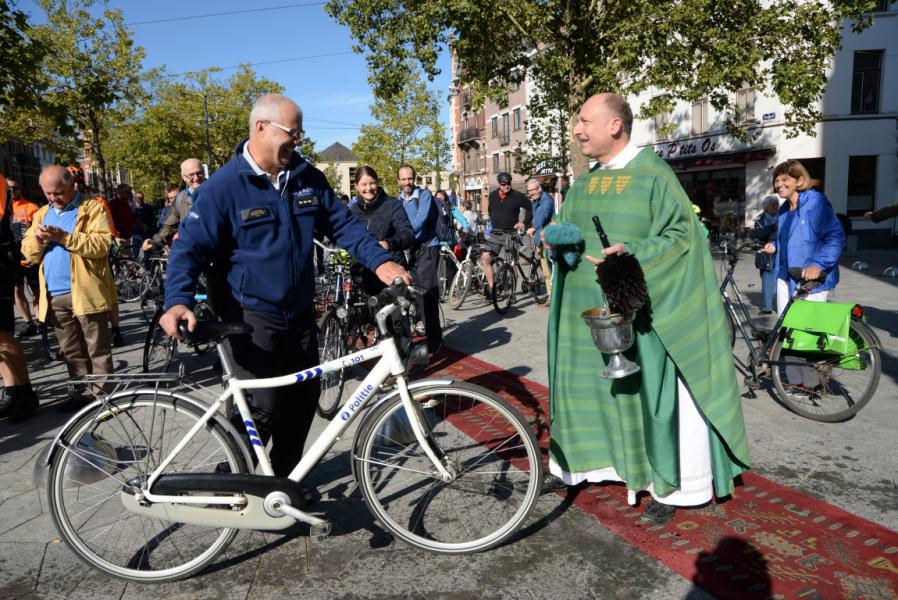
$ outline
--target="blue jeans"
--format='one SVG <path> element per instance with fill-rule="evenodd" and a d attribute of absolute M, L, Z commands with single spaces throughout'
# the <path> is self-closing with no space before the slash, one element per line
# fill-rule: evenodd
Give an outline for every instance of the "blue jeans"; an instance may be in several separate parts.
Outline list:
<path fill-rule="evenodd" d="M 773 302 L 776 292 L 776 273 L 773 269 L 769 271 L 759 271 L 760 273 L 762 288 L 762 311 L 773 311 Z"/>

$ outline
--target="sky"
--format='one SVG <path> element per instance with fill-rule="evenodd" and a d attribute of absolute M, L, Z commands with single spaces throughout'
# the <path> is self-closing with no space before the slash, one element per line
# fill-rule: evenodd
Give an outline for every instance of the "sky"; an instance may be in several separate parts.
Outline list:
<path fill-rule="evenodd" d="M 242 63 L 280 62 L 252 66 L 257 74 L 278 82 L 285 87 L 285 93 L 299 104 L 304 114 L 304 130 L 315 142 L 316 149 L 321 150 L 338 141 L 350 148 L 358 136 L 360 125 L 372 122 L 369 109 L 374 100 L 368 81 L 368 71 L 364 55 L 352 53 L 352 39 L 347 28 L 336 23 L 324 10 L 323 2 L 279 0 L 251 2 L 232 0 L 197 0 L 190 2 L 167 0 L 108 0 L 111 7 L 120 8 L 137 44 L 145 48 L 144 68 L 165 67 L 170 74 L 197 71 L 213 66 L 234 67 Z M 442 118 L 448 129 L 449 109 L 447 97 L 450 78 L 449 54 L 444 52 L 439 64 L 442 72 L 431 85 L 442 99 Z M 18 2 L 18 7 L 32 15 L 32 22 L 43 23 L 42 12 L 34 0 Z M 191 18 L 198 15 L 247 10 L 256 11 L 237 14 Z M 227 78 L 235 69 L 227 69 L 218 76 Z M 316 57 L 286 61 L 298 57 Z M 178 20 L 151 23 L 164 19 Z"/>

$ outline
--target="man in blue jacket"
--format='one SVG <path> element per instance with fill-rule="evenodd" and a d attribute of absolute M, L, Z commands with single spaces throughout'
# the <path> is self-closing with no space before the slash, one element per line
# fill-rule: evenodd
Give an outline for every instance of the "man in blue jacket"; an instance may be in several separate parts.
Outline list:
<path fill-rule="evenodd" d="M 541 238 L 542 229 L 551 222 L 554 215 L 554 200 L 549 194 L 542 190 L 541 184 L 536 178 L 530 178 L 525 182 L 527 194 L 532 204 L 532 226 L 526 231 L 527 235 L 532 236 L 541 265 L 546 284 L 547 293 L 551 296 L 551 274 Z M 549 307 L 548 300 L 538 306 Z"/>
<path fill-rule="evenodd" d="M 178 338 L 177 323 L 185 320 L 190 331 L 197 324 L 192 310 L 197 279 L 210 260 L 217 279 L 224 279 L 227 291 L 216 298 L 215 311 L 224 320 L 245 322 L 253 326 L 253 333 L 228 340 L 241 377 L 272 377 L 292 373 L 318 364 L 317 334 L 312 301 L 314 288 L 313 231 L 318 228 L 389 285 L 399 276 L 410 282 L 409 274 L 374 240 L 335 195 L 323 174 L 294 151 L 301 139 L 302 112 L 290 98 L 272 93 L 256 101 L 250 115 L 248 140 L 237 145 L 235 156 L 199 188 L 192 208 L 181 226 L 169 258 L 164 317 L 159 321 L 167 333 Z M 274 475 L 287 476 L 299 460 L 316 407 L 321 384 L 316 379 L 286 387 L 253 391 L 249 400 L 257 429 L 264 444 L 273 437 L 271 458 Z M 234 422 L 243 428 L 241 416 L 234 415 Z"/>
<path fill-rule="evenodd" d="M 417 285 L 426 290 L 420 302 L 427 341 L 428 352 L 433 353 L 439 350 L 443 340 L 439 313 L 438 270 L 440 250 L 440 243 L 436 236 L 436 221 L 438 217 L 438 210 L 430 190 L 416 186 L 416 173 L 413 167 L 403 164 L 396 172 L 400 189 L 399 198 L 402 202 L 415 233 L 416 244 L 412 250 L 410 266 L 412 275 Z"/>

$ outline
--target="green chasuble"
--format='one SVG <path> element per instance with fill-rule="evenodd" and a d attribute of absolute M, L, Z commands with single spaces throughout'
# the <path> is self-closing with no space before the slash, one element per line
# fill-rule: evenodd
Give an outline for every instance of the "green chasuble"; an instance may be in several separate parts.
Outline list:
<path fill-rule="evenodd" d="M 549 322 L 548 353 L 551 400 L 550 457 L 568 473 L 613 467 L 631 489 L 641 489 L 651 482 L 657 494 L 665 496 L 679 487 L 677 399 L 677 374 L 685 382 L 708 426 L 715 495 L 722 498 L 733 491 L 733 478 L 750 466 L 740 399 L 719 288 L 706 238 L 689 200 L 671 169 L 650 149 L 643 149 L 624 169 L 595 170 L 575 180 L 555 221 L 575 223 L 584 234 L 586 255 L 602 257 L 602 245 L 590 219 L 598 214 L 612 244 L 622 241 L 643 267 L 651 303 L 636 316 L 636 343 L 625 355 L 639 364 L 641 372 L 615 381 L 600 377 L 607 360 L 594 346 L 589 329 L 580 316 L 583 311 L 605 303 L 592 264 L 584 259 L 573 269 L 555 269 Z"/>

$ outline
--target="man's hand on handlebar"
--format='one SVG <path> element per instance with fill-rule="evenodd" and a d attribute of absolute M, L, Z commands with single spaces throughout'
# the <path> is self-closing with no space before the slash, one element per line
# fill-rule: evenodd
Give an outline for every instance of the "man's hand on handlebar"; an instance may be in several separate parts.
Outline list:
<path fill-rule="evenodd" d="M 193 332 L 196 327 L 197 321 L 195 316 L 191 309 L 182 304 L 178 304 L 171 307 L 163 314 L 159 321 L 160 325 L 168 335 L 180 340 L 182 337 L 178 330 L 178 326 L 181 321 L 186 321 L 188 331 Z"/>
<path fill-rule="evenodd" d="M 141 246 L 141 250 L 145 252 L 155 249 L 159 249 L 161 247 L 153 240 L 148 238 L 143 241 Z"/>
<path fill-rule="evenodd" d="M 400 265 L 393 261 L 386 261 L 377 267 L 374 271 L 380 281 L 387 285 L 393 284 L 396 278 L 401 278 L 405 283 L 410 285 L 412 281 L 411 275 Z"/>
<path fill-rule="evenodd" d="M 813 265 L 808 265 L 802 269 L 801 278 L 806 281 L 816 281 L 824 278 L 823 271 L 820 267 Z"/>

